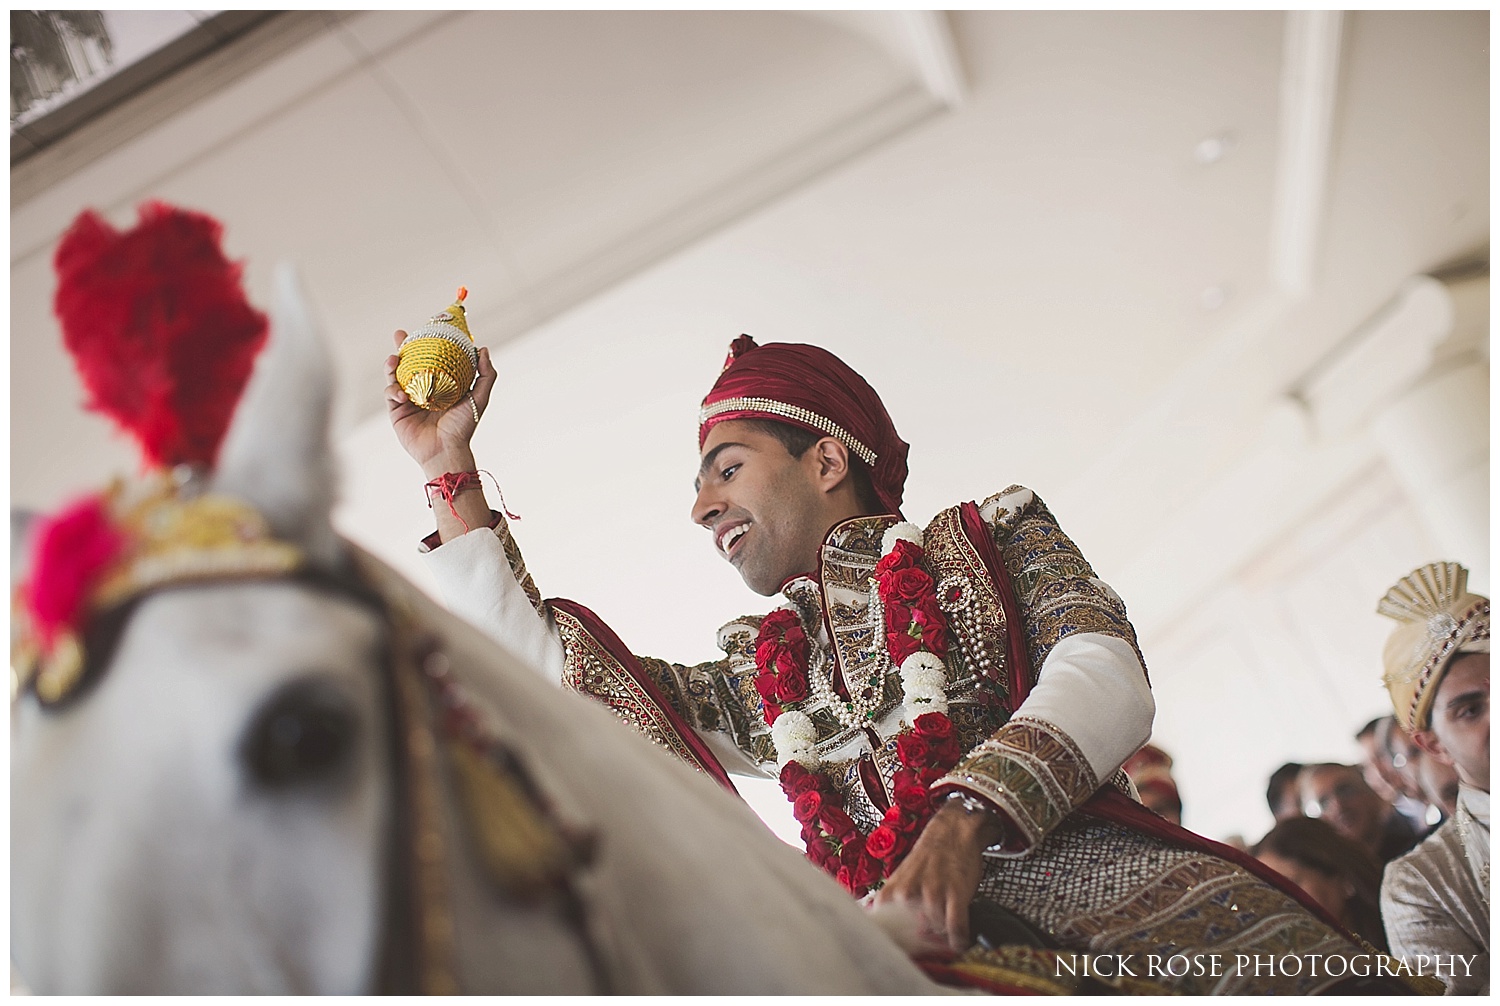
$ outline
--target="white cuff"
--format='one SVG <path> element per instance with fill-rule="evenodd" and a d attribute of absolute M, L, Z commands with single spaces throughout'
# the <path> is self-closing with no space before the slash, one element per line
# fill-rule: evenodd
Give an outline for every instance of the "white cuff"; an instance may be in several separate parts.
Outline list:
<path fill-rule="evenodd" d="M 490 528 L 477 528 L 423 554 L 426 565 L 436 579 L 445 605 L 551 680 L 561 683 L 565 656 L 560 641 L 547 619 L 538 612 L 514 577 L 499 537 Z"/>
<path fill-rule="evenodd" d="M 1042 665 L 1037 684 L 1014 714 L 1036 717 L 1057 726 L 1073 740 L 1102 784 L 1150 737 L 1155 706 L 1146 676 L 1131 644 L 1119 637 L 1097 633 L 1077 633 L 1057 642 Z"/>

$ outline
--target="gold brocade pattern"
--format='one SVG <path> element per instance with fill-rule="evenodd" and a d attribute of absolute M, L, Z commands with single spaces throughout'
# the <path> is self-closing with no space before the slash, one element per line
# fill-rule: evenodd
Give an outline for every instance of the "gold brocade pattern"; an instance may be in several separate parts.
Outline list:
<path fill-rule="evenodd" d="M 545 616 L 546 612 L 540 592 L 525 564 L 522 554 L 504 517 L 500 517 L 494 531 L 501 543 L 508 564 L 516 580 L 536 610 Z"/>
<path fill-rule="evenodd" d="M 899 673 L 891 664 L 886 646 L 884 621 L 870 606 L 870 586 L 884 531 L 895 522 L 893 517 L 861 517 L 843 522 L 832 530 L 821 553 L 820 584 L 805 580 L 799 589 L 787 591 L 804 615 L 804 628 L 811 629 L 810 638 L 816 638 L 817 624 L 825 618 L 831 637 L 834 680 L 841 680 L 847 688 L 867 687 L 872 697 L 878 693 L 873 706 L 874 720 L 884 718 L 900 704 L 902 693 Z M 828 721 L 832 732 L 845 735 L 830 743 L 835 746 L 845 743 L 857 728 L 845 729 L 837 718 Z M 820 742 L 830 742 L 820 728 Z"/>
<path fill-rule="evenodd" d="M 1308 959 L 1364 953 L 1368 949 L 1352 945 L 1283 893 L 1231 863 L 1200 852 L 1177 848 L 1109 822 L 1074 814 L 1067 819 L 1024 859 L 988 859 L 978 894 L 1027 919 L 1061 948 L 1089 954 L 1129 955 L 1138 974 L 1146 974 L 1148 955 L 1160 962 L 1175 955 L 1218 955 L 1224 964 L 1220 976 L 1186 974 L 1171 979 L 1177 991 L 1193 994 L 1310 994 L 1338 981 Z M 1236 955 L 1304 958 L 1300 974 L 1267 973 L 1250 966 L 1236 968 Z"/>
<path fill-rule="evenodd" d="M 980 795 L 1003 811 L 1022 833 L 1022 843 L 1006 850 L 1012 854 L 1023 854 L 1060 823 L 1073 809 L 1087 799 L 1100 785 L 1086 759 L 1066 733 L 1044 720 L 1022 715 L 1012 719 L 961 760 L 937 786 L 956 786 Z"/>
<path fill-rule="evenodd" d="M 827 651 L 834 667 L 829 680 L 842 682 L 847 689 L 868 688 L 872 698 L 869 725 L 883 721 L 902 704 L 902 689 L 899 670 L 892 665 L 886 645 L 884 618 L 869 604 L 874 568 L 881 555 L 881 541 L 886 530 L 896 522 L 895 516 L 866 516 L 843 521 L 830 532 L 821 555 L 819 581 L 803 578 L 786 585 L 786 594 L 798 608 L 810 639 L 817 639 L 825 622 L 831 643 Z M 808 702 L 802 706 L 818 728 L 818 748 L 823 751 L 841 748 L 864 731 L 866 723 L 847 726 L 830 705 Z M 947 691 L 950 695 L 963 691 L 950 670 Z"/>
<path fill-rule="evenodd" d="M 554 608 L 553 613 L 565 651 L 563 687 L 589 695 L 605 704 L 624 722 L 673 755 L 700 771 L 708 771 L 670 720 L 669 715 L 594 636 L 572 615 Z"/>
<path fill-rule="evenodd" d="M 718 643 L 726 655 L 723 665 L 729 696 L 724 702 L 733 710 L 726 719 L 737 747 L 748 755 L 755 764 L 775 766 L 776 756 L 769 726 L 765 723 L 759 694 L 755 688 L 754 681 L 758 671 L 755 664 L 755 645 L 761 621 L 760 616 L 745 616 L 727 624 L 719 630 Z"/>
<path fill-rule="evenodd" d="M 1025 637 L 1034 674 L 1059 640 L 1083 631 L 1114 636 L 1129 642 L 1140 658 L 1135 634 L 1120 599 L 1095 577 L 1094 571 L 1039 497 L 1023 487 L 1013 486 L 981 503 L 980 510 L 992 528 L 994 540 L 1009 574 L 1022 611 Z"/>
<path fill-rule="evenodd" d="M 774 747 L 760 711 L 758 694 L 753 712 L 747 710 L 736 682 L 728 667 L 729 660 L 712 661 L 690 666 L 671 663 L 657 658 L 636 656 L 644 670 L 667 698 L 670 704 L 699 732 L 725 732 L 733 736 L 736 746 L 743 751 L 764 751 L 766 760 L 775 761 Z"/>

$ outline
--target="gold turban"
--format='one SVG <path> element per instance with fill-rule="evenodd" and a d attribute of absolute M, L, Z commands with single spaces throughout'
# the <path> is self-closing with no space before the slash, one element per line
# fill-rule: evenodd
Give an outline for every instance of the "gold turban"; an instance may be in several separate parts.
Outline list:
<path fill-rule="evenodd" d="M 1429 728 L 1430 712 L 1439 681 L 1452 658 L 1458 653 L 1489 652 L 1490 600 L 1467 590 L 1468 571 L 1456 562 L 1435 562 L 1412 571 L 1389 590 L 1376 609 L 1398 623 L 1384 650 L 1384 681 L 1401 724 L 1408 732 Z"/>

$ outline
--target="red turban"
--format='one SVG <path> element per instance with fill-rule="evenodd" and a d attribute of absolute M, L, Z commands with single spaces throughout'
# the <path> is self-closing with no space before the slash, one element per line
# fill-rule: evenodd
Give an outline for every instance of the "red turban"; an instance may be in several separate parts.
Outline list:
<path fill-rule="evenodd" d="M 733 341 L 724 370 L 704 400 L 700 415 L 700 450 L 715 422 L 736 419 L 766 419 L 785 423 L 840 440 L 868 468 L 876 497 L 890 512 L 899 513 L 906 476 L 909 445 L 900 438 L 878 395 L 863 378 L 830 352 L 805 344 L 775 343 L 760 347 L 746 334 Z"/>

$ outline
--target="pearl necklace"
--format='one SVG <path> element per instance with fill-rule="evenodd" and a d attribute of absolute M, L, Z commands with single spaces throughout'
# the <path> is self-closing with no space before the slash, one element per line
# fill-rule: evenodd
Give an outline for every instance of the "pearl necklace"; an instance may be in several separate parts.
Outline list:
<path fill-rule="evenodd" d="M 879 594 L 877 577 L 870 583 L 867 616 L 878 644 L 873 667 L 856 680 L 844 679 L 850 697 L 844 701 L 832 688 L 831 640 L 824 639 L 821 623 L 817 633 L 808 632 L 803 607 L 814 607 L 797 602 L 802 590 L 787 589 L 794 604 L 786 606 L 795 611 L 812 646 L 807 674 L 813 705 L 828 707 L 847 731 L 872 725 L 884 696 L 884 678 L 894 664 L 885 641 L 886 626 L 884 606 Z M 945 669 L 941 660 L 923 649 L 909 657 L 902 667 L 904 718 L 910 722 L 920 713 L 948 711 L 944 691 Z M 784 710 L 772 726 L 772 736 L 781 765 L 792 759 L 812 768 L 820 761 L 814 747 L 816 731 L 809 717 L 799 710 Z M 892 554 L 898 541 L 910 542 L 921 548 L 923 532 L 913 524 L 904 521 L 888 529 L 882 542 L 882 557 Z"/>

